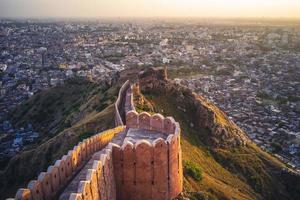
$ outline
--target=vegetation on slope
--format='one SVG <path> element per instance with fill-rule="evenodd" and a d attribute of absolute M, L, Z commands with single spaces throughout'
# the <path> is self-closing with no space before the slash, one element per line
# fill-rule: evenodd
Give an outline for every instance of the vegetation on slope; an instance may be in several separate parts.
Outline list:
<path fill-rule="evenodd" d="M 93 90 L 97 89 L 96 84 L 83 79 L 71 79 L 67 80 L 65 84 L 38 93 L 18 107 L 11 113 L 11 117 L 15 125 L 19 127 L 23 127 L 28 123 L 32 123 L 35 130 L 42 134 L 43 137 L 51 137 L 58 132 L 59 132 L 58 127 L 62 130 L 71 126 L 72 121 L 64 121 L 71 113 L 79 111 L 79 108 L 88 97 Z"/>
<path fill-rule="evenodd" d="M 21 105 L 14 114 L 15 118 L 21 122 L 25 122 L 29 119 L 32 120 L 45 108 L 55 109 L 55 113 L 44 113 L 43 119 L 39 121 L 34 121 L 34 126 L 39 127 L 43 130 L 58 130 L 50 135 L 45 135 L 44 139 L 33 148 L 29 148 L 12 158 L 5 169 L 0 172 L 0 189 L 1 199 L 14 196 L 17 189 L 21 187 L 26 187 L 29 181 L 37 178 L 38 174 L 43 171 L 46 171 L 48 166 L 52 165 L 58 159 L 72 149 L 80 141 L 92 135 L 107 129 L 114 127 L 114 108 L 113 104 L 116 98 L 119 87 L 98 87 L 94 84 L 85 81 L 81 82 L 75 81 L 71 81 L 62 86 L 56 87 L 32 97 L 25 105 L 26 109 Z M 65 127 L 66 121 L 70 121 L 69 126 Z M 18 112 L 22 112 L 25 109 L 24 115 L 19 115 Z M 36 112 L 32 115 L 30 112 Z M 55 124 L 52 120 L 56 121 Z"/>
<path fill-rule="evenodd" d="M 185 195 L 192 199 L 285 199 L 298 199 L 300 194 L 300 190 L 291 184 L 283 173 L 284 164 L 279 161 L 250 142 L 245 146 L 241 146 L 234 148 L 216 148 L 209 145 L 205 142 L 209 136 L 208 130 L 197 127 L 193 119 L 197 118 L 195 110 L 188 110 L 182 109 L 183 105 L 178 103 L 172 94 L 165 92 L 147 91 L 146 97 L 153 108 L 153 112 L 159 112 L 167 116 L 173 116 L 181 125 L 183 137 L 182 144 L 183 158 L 184 162 L 194 163 L 202 172 L 202 180 L 198 181 L 188 174 L 185 174 L 184 183 Z M 217 113 L 218 117 L 222 123 L 226 123 L 230 124 L 227 119 Z M 143 105 L 137 105 L 142 111 Z M 185 107 L 193 107 L 193 105 L 185 105 Z M 299 183 L 299 178 L 294 178 Z"/>

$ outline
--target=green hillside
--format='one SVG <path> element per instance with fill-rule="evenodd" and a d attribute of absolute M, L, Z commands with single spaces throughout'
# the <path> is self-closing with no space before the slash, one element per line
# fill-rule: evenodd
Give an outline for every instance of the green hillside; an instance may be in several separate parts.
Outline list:
<path fill-rule="evenodd" d="M 119 89 L 118 84 L 114 87 L 105 86 L 105 84 L 99 84 L 100 86 L 85 80 L 70 80 L 64 85 L 49 89 L 34 96 L 15 110 L 12 115 L 16 122 L 20 125 L 29 121 L 33 123 L 33 126 L 43 133 L 42 138 L 38 143 L 27 147 L 24 151 L 12 158 L 4 170 L 0 172 L 0 189 L 1 199 L 14 196 L 17 189 L 26 186 L 30 180 L 36 179 L 39 173 L 46 170 L 48 166 L 54 164 L 55 160 L 59 159 L 71 149 L 80 141 L 92 135 L 104 130 L 114 127 L 114 109 L 113 104 L 116 98 Z"/>
<path fill-rule="evenodd" d="M 190 165 L 184 164 L 185 168 L 184 186 L 185 192 L 182 197 L 188 197 L 192 199 L 264 199 L 277 200 L 288 199 L 300 199 L 300 177 L 294 175 L 283 170 L 286 166 L 274 157 L 262 150 L 249 140 L 245 146 L 241 145 L 236 147 L 224 146 L 213 146 L 208 142 L 212 136 L 211 130 L 206 127 L 202 126 L 202 122 L 198 112 L 200 105 L 204 105 L 211 110 L 215 114 L 217 119 L 214 123 L 225 126 L 227 131 L 234 136 L 238 127 L 228 120 L 227 116 L 215 106 L 207 102 L 201 97 L 196 97 L 186 89 L 167 81 L 153 79 L 150 85 L 142 87 L 143 96 L 134 100 L 138 111 L 159 112 L 166 116 L 173 116 L 180 123 L 182 130 L 182 147 L 184 163 L 192 164 L 192 168 L 196 169 L 195 174 L 191 173 Z M 194 177 L 196 172 L 200 175 L 200 180 Z M 145 84 L 142 80 L 140 84 Z M 144 79 L 149 81 L 149 78 Z"/>
<path fill-rule="evenodd" d="M 145 79 L 144 85 L 141 89 L 143 94 L 135 94 L 135 103 L 138 111 L 158 112 L 166 116 L 172 116 L 180 123 L 182 130 L 182 145 L 184 172 L 184 193 L 177 199 L 186 199 L 229 200 L 233 199 L 240 200 L 258 200 L 262 199 L 271 200 L 300 199 L 300 177 L 287 172 L 285 165 L 271 155 L 263 151 L 249 140 L 246 145 L 242 145 L 245 135 L 222 111 L 202 97 L 196 96 L 189 90 L 164 79 L 164 74 L 150 74 Z M 110 86 L 97 84 L 82 80 L 77 81 L 71 80 L 61 86 L 46 91 L 36 95 L 19 107 L 11 115 L 20 126 L 28 121 L 32 121 L 35 128 L 43 133 L 42 139 L 36 144 L 29 147 L 23 152 L 11 159 L 6 168 L 0 172 L 0 199 L 14 196 L 16 189 L 25 186 L 29 180 L 35 179 L 40 172 L 46 170 L 48 166 L 52 164 L 82 139 L 114 126 L 114 103 L 121 84 L 126 80 L 134 80 L 139 70 L 131 69 L 120 74 L 119 82 Z M 40 118 L 39 116 L 41 112 L 47 112 Z"/>

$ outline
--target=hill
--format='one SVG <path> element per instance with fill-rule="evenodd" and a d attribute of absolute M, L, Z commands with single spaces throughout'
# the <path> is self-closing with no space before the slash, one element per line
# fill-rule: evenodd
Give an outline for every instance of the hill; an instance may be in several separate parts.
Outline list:
<path fill-rule="evenodd" d="M 300 177 L 296 175 L 281 162 L 270 154 L 263 151 L 248 139 L 247 135 L 219 109 L 204 98 L 179 85 L 167 79 L 167 75 L 164 70 L 150 69 L 139 76 L 140 90 L 134 90 L 135 104 L 138 111 L 157 112 L 167 116 L 172 116 L 179 122 L 182 129 L 182 137 L 181 142 L 184 164 L 184 193 L 177 199 L 221 199 L 256 200 L 265 199 L 269 200 L 294 199 L 300 199 Z M 9 163 L 5 170 L 0 172 L 0 189 L 1 199 L 9 196 L 13 196 L 16 189 L 25 186 L 29 180 L 37 178 L 36 176 L 64 154 L 82 139 L 114 126 L 114 110 L 113 106 L 120 86 L 124 81 L 137 79 L 138 69 L 130 69 L 121 73 L 118 82 L 108 85 L 97 84 L 84 81 L 77 85 L 80 81 L 71 81 L 62 86 L 57 87 L 36 95 L 17 109 L 11 116 L 21 125 L 29 119 L 34 121 L 34 127 L 38 127 L 43 133 L 43 139 L 37 144 L 29 148 L 13 158 Z M 44 118 L 34 117 L 45 110 L 54 108 L 55 112 L 46 112 Z"/>
<path fill-rule="evenodd" d="M 284 164 L 268 153 L 263 151 L 248 139 L 245 133 L 231 121 L 222 111 L 202 97 L 193 93 L 188 89 L 176 84 L 171 81 L 166 79 L 167 76 L 164 70 L 157 70 L 151 69 L 140 75 L 141 94 L 136 94 L 135 104 L 139 111 L 158 112 L 168 116 L 173 116 L 180 124 L 183 130 L 182 147 L 185 170 L 185 182 L 184 180 L 185 193 L 182 198 L 187 197 L 191 199 L 279 199 L 300 199 L 300 177 L 289 171 Z M 198 174 L 199 178 L 194 174 Z"/>
<path fill-rule="evenodd" d="M 36 178 L 39 173 L 46 170 L 56 160 L 73 148 L 78 142 L 92 135 L 104 130 L 114 127 L 114 113 L 113 104 L 117 95 L 119 85 L 115 83 L 113 88 L 105 83 L 97 84 L 85 80 L 77 79 L 75 80 L 69 80 L 63 85 L 55 87 L 37 94 L 16 109 L 12 114 L 12 118 L 21 126 L 23 123 L 32 122 L 34 127 L 42 133 L 42 137 L 38 143 L 27 147 L 20 153 L 11 159 L 4 170 L 0 172 L 0 189 L 1 199 L 14 195 L 17 189 L 25 186 L 31 180 Z"/>

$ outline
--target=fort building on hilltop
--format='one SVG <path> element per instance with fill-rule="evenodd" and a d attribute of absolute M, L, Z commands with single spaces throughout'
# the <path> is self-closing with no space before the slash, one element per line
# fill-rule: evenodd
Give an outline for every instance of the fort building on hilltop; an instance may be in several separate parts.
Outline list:
<path fill-rule="evenodd" d="M 30 181 L 27 187 L 19 189 L 16 194 L 15 199 L 20 200 L 49 200 L 53 199 L 68 200 L 149 200 L 162 200 L 173 199 L 179 195 L 183 189 L 183 181 L 182 160 L 180 142 L 180 125 L 171 117 L 165 117 L 158 113 L 152 115 L 146 112 L 137 113 L 133 103 L 133 89 L 134 85 L 127 81 L 122 86 L 115 104 L 115 128 L 110 130 L 105 131 L 82 141 L 59 160 L 58 160 L 44 172 L 40 173 L 36 180 Z"/>

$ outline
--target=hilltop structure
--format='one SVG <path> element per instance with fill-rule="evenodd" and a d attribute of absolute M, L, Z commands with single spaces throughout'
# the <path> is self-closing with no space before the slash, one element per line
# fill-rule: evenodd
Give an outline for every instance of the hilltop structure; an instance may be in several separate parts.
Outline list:
<path fill-rule="evenodd" d="M 129 200 L 152 199 L 158 200 L 173 199 L 181 193 L 183 188 L 183 181 L 182 160 L 180 142 L 180 125 L 171 117 L 165 117 L 157 113 L 152 115 L 146 112 L 138 113 L 135 109 L 133 101 L 133 87 L 135 86 L 128 81 L 121 87 L 115 106 L 115 122 L 116 128 L 100 133 L 82 141 L 59 160 L 57 160 L 53 166 L 49 166 L 47 172 L 42 172 L 37 179 L 30 182 L 27 188 L 18 189 L 15 199 L 22 200 L 47 200 L 51 199 L 90 200 L 120 199 Z"/>

